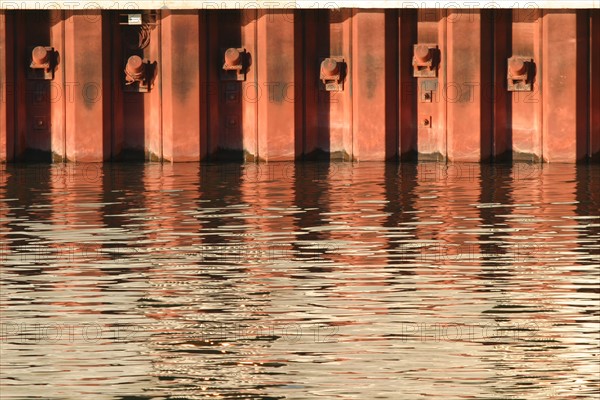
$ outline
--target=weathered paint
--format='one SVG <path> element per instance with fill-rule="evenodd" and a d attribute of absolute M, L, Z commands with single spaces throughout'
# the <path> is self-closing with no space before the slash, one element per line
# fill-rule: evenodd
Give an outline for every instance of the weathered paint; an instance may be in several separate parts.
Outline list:
<path fill-rule="evenodd" d="M 13 50 L 12 46 L 13 44 L 12 31 L 13 27 L 12 18 L 7 16 L 5 12 L 0 10 L 0 160 L 10 160 L 14 159 L 14 126 L 13 124 L 14 118 L 10 117 L 14 114 L 14 79 L 13 81 L 14 72 L 12 68 L 14 64 L 8 62 L 7 55 L 12 54 Z"/>
<path fill-rule="evenodd" d="M 542 151 L 543 158 L 548 161 L 573 162 L 584 158 L 586 154 L 588 127 L 589 64 L 588 27 L 589 17 L 585 19 L 585 13 L 580 11 L 563 11 L 559 12 L 544 10 L 542 49 L 543 55 L 542 68 L 542 100 L 543 104 Z"/>
<path fill-rule="evenodd" d="M 110 97 L 105 92 L 112 86 L 105 56 L 109 29 L 105 15 L 98 11 L 94 13 L 90 12 L 74 11 L 63 21 L 64 27 L 64 54 L 60 55 L 63 62 L 65 85 L 67 96 L 65 110 L 66 121 L 65 125 L 66 159 L 71 161 L 96 162 L 108 160 L 110 156 L 110 143 L 109 139 L 110 125 L 110 114 L 108 104 Z M 71 87 L 75 93 L 72 98 L 68 98 Z"/>
<path fill-rule="evenodd" d="M 159 69 L 163 72 L 159 78 L 162 82 L 162 155 L 165 160 L 174 161 L 199 161 L 201 152 L 200 145 L 200 128 L 201 124 L 199 108 L 200 94 L 200 43 L 202 39 L 200 35 L 200 20 L 196 11 L 164 11 L 161 16 L 162 34 L 161 39 L 162 49 Z"/>
<path fill-rule="evenodd" d="M 49 160 L 94 161 L 133 159 L 177 161 L 224 160 L 268 161 L 323 158 L 364 161 L 420 158 L 471 162 L 506 159 L 569 162 L 596 158 L 600 153 L 600 80 L 596 78 L 600 55 L 594 50 L 600 40 L 599 10 L 450 10 L 438 9 L 233 10 L 156 10 L 157 24 L 150 28 L 148 45 L 133 52 L 158 67 L 149 93 L 125 92 L 125 65 L 132 52 L 125 49 L 129 27 L 118 24 L 123 15 L 118 11 L 0 11 L 0 160 L 28 160 L 41 155 Z M 514 56 L 532 58 L 535 68 L 532 92 L 507 92 L 507 59 Z M 32 46 L 53 46 L 59 57 L 52 81 L 32 80 L 26 75 Z M 428 44 L 438 48 L 437 77 L 414 77 L 412 61 L 415 44 Z M 346 64 L 342 91 L 326 91 L 319 78 L 321 60 L 335 56 Z M 223 80 L 222 70 L 226 48 L 244 48 L 249 56 L 245 80 Z M 432 99 L 423 100 L 426 91 L 431 91 Z"/>
<path fill-rule="evenodd" d="M 257 115 L 257 138 L 258 150 L 256 156 L 260 159 L 267 161 L 288 160 L 294 159 L 295 153 L 295 127 L 294 86 L 294 67 L 296 63 L 294 42 L 295 38 L 294 21 L 294 12 L 285 11 L 258 10 L 256 29 L 257 38 L 256 43 L 255 66 L 257 70 L 257 79 L 263 95 L 259 97 Z"/>
<path fill-rule="evenodd" d="M 84 10 L 105 9 L 109 10 L 122 9 L 202 9 L 269 9 L 280 8 L 295 9 L 370 8 L 430 8 L 449 9 L 462 8 L 471 9 L 475 7 L 488 8 L 530 8 L 534 6 L 538 8 L 596 8 L 600 6 L 596 0 L 539 0 L 533 3 L 529 0 L 484 0 L 476 2 L 469 1 L 437 0 L 336 0 L 335 2 L 326 0 L 297 0 L 293 1 L 255 0 L 226 0 L 204 1 L 200 2 L 196 0 L 149 0 L 123 1 L 113 1 L 83 0 L 79 1 L 65 0 L 18 0 L 14 1 L 2 0 L 0 4 L 0 9 L 39 9 L 58 8 L 68 10 Z"/>
<path fill-rule="evenodd" d="M 540 67 L 542 59 L 541 39 L 543 38 L 541 13 L 537 10 L 521 11 L 512 13 L 512 25 L 506 40 L 512 50 L 504 52 L 506 57 L 517 56 L 531 58 L 536 68 L 532 92 L 512 92 L 512 101 L 509 106 L 512 118 L 506 122 L 512 127 L 512 147 L 513 159 L 536 160 L 542 158 L 542 116 L 541 83 L 542 71 Z"/>
<path fill-rule="evenodd" d="M 455 93 L 448 92 L 456 87 L 454 81 L 449 85 L 447 71 L 450 58 L 448 43 L 448 25 L 447 13 L 442 10 L 432 9 L 424 9 L 418 11 L 417 19 L 411 22 L 416 25 L 417 36 L 414 43 L 437 46 L 439 54 L 436 78 L 413 78 L 413 66 L 410 67 L 409 82 L 416 82 L 416 91 L 410 92 L 409 97 L 416 105 L 415 125 L 417 132 L 416 142 L 413 150 L 417 153 L 419 158 L 438 160 L 444 159 L 447 155 L 447 116 L 448 108 L 447 99 L 454 100 Z M 413 43 L 409 42 L 402 45 L 410 47 L 409 59 L 405 59 L 402 63 L 412 65 L 413 49 Z M 421 100 L 426 91 L 430 91 L 432 99 L 429 103 Z"/>
<path fill-rule="evenodd" d="M 588 153 L 588 157 L 593 157 L 595 161 L 600 161 L 600 72 L 600 51 L 597 50 L 600 48 L 600 10 L 594 10 L 590 12 L 591 35 L 590 48 L 591 61 L 590 66 L 590 76 L 591 80 L 590 89 L 590 137 Z"/>
<path fill-rule="evenodd" d="M 490 75 L 489 30 L 490 25 L 488 21 L 488 10 L 477 12 L 454 11 L 447 14 L 447 81 L 444 99 L 447 108 L 447 155 L 450 160 L 472 162 L 489 159 L 491 152 L 491 111 L 489 102 L 485 101 L 482 95 L 482 88 Z"/>

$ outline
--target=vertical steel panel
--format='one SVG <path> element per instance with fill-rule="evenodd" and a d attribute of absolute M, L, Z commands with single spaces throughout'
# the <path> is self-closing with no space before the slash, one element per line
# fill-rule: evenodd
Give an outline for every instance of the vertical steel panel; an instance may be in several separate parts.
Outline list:
<path fill-rule="evenodd" d="M 50 120 L 51 138 L 51 148 L 54 161 L 66 160 L 66 105 L 70 98 L 65 79 L 65 68 L 64 59 L 68 57 L 65 53 L 65 26 L 66 12 L 62 10 L 52 10 L 50 13 L 50 43 L 54 48 L 58 56 L 58 61 L 55 69 L 54 80 L 50 82 L 50 86 L 48 95 L 51 103 L 51 116 Z"/>
<path fill-rule="evenodd" d="M 297 9 L 294 14 L 294 63 L 293 90 L 292 94 L 293 98 L 292 103 L 294 104 L 295 122 L 294 134 L 295 138 L 294 155 L 294 159 L 299 160 L 304 157 L 306 144 L 306 125 L 305 118 L 306 114 L 305 103 L 305 91 L 304 89 L 306 84 L 302 67 L 306 56 L 305 49 L 304 24 L 305 20 L 304 14 Z"/>
<path fill-rule="evenodd" d="M 352 18 L 354 11 L 350 9 L 329 10 L 329 35 L 328 48 L 319 49 L 318 58 L 313 61 L 318 68 L 320 58 L 335 56 L 343 57 L 346 63 L 347 73 L 344 85 L 344 90 L 340 92 L 329 92 L 325 93 L 318 89 L 318 104 L 319 134 L 320 138 L 328 137 L 328 149 L 331 157 L 335 159 L 344 160 L 352 159 L 353 150 L 352 146 L 353 140 L 352 114 L 353 90 L 355 82 L 353 78 L 354 70 L 352 55 Z"/>
<path fill-rule="evenodd" d="M 437 78 L 412 78 L 416 83 L 416 90 L 413 94 L 416 104 L 417 149 L 419 158 L 426 159 L 443 160 L 447 155 L 447 107 L 448 87 L 455 87 L 448 84 L 448 75 L 450 59 L 449 48 L 447 44 L 447 33 L 448 22 L 444 11 L 439 9 L 420 9 L 417 15 L 417 41 L 410 44 L 410 60 L 403 60 L 404 63 L 410 62 L 412 72 L 413 44 L 429 44 L 437 46 L 440 56 L 439 62 L 437 66 Z M 421 101 L 424 91 L 432 90 L 430 102 Z"/>
<path fill-rule="evenodd" d="M 590 34 L 591 34 L 590 53 L 591 57 L 589 70 L 591 82 L 590 87 L 590 122 L 589 145 L 589 157 L 596 162 L 600 161 L 600 10 L 590 10 L 591 21 Z"/>
<path fill-rule="evenodd" d="M 163 158 L 162 149 L 162 88 L 163 82 L 161 74 L 163 61 L 162 58 L 162 36 L 161 32 L 162 28 L 162 11 L 157 11 L 157 24 L 151 31 L 150 43 L 144 53 L 150 62 L 156 62 L 156 68 L 157 72 L 152 89 L 149 93 L 143 95 L 144 99 L 144 145 L 143 149 L 145 153 L 145 160 L 157 161 Z"/>
<path fill-rule="evenodd" d="M 397 87 L 395 66 L 388 63 L 389 59 L 396 61 L 396 44 L 386 35 L 386 31 L 392 22 L 386 15 L 384 10 L 361 10 L 354 13 L 352 50 L 353 110 L 352 130 L 353 134 L 352 157 L 357 160 L 384 160 L 396 156 L 396 137 L 395 121 L 388 120 L 388 113 L 397 113 L 397 106 L 394 98 L 387 94 L 391 91 L 395 92 Z M 387 139 L 391 136 L 393 144 Z M 393 66 L 393 74 L 389 71 Z M 393 39 L 398 36 L 394 34 Z"/>
<path fill-rule="evenodd" d="M 50 123 L 51 111 L 50 93 L 51 81 L 45 80 L 33 80 L 26 76 L 25 81 L 25 120 L 18 121 L 25 125 L 25 150 L 28 158 L 39 160 L 49 160 L 48 156 L 51 151 L 51 127 Z M 35 11 L 23 19 L 23 24 L 20 25 L 18 34 L 24 36 L 25 44 L 21 49 L 23 56 L 21 69 L 26 71 L 29 67 L 29 62 L 32 48 L 39 45 L 44 46 L 50 45 L 50 16 L 48 11 Z"/>
<path fill-rule="evenodd" d="M 258 64 L 258 82 L 262 85 L 263 95 L 259 98 L 258 107 L 258 158 L 264 160 L 293 160 L 295 156 L 295 108 L 293 103 L 295 54 L 294 37 L 294 12 L 284 11 L 260 10 L 258 14 L 257 29 L 257 54 L 255 58 Z"/>
<path fill-rule="evenodd" d="M 386 54 L 385 61 L 385 73 L 383 78 L 385 89 L 385 160 L 397 161 L 400 155 L 399 148 L 400 143 L 399 130 L 399 94 L 398 90 L 399 84 L 399 70 L 398 65 L 399 57 L 398 10 L 385 10 L 385 50 Z"/>
<path fill-rule="evenodd" d="M 303 122 L 302 131 L 302 158 L 307 159 L 313 159 L 325 156 L 329 157 L 330 150 L 329 125 L 329 105 L 330 93 L 319 90 L 319 59 L 330 55 L 329 45 L 330 41 L 329 10 L 301 10 L 302 34 L 298 38 L 302 46 L 302 54 L 297 65 L 299 72 L 299 99 L 303 102 L 300 116 Z M 331 95 L 335 98 L 337 93 Z"/>
<path fill-rule="evenodd" d="M 206 73 L 205 77 L 207 90 L 206 107 L 206 115 L 201 116 L 206 119 L 207 132 L 201 135 L 206 137 L 207 147 L 206 152 L 208 157 L 215 157 L 219 149 L 220 116 L 221 87 L 219 80 L 220 47 L 219 26 L 220 19 L 219 12 L 213 11 L 206 11 L 206 25 L 205 36 L 207 40 L 206 49 L 206 53 L 200 55 L 202 61 L 201 64 L 205 64 Z"/>
<path fill-rule="evenodd" d="M 26 15 L 25 13 L 16 12 L 14 16 L 13 39 L 13 53 L 14 60 L 13 67 L 14 91 L 15 89 L 13 102 L 14 110 L 14 134 L 13 138 L 14 142 L 14 158 L 21 161 L 26 151 L 27 121 L 26 102 L 28 94 L 28 90 L 25 75 L 25 68 L 23 60 L 26 57 L 24 52 L 25 44 L 25 36 L 22 31 Z"/>
<path fill-rule="evenodd" d="M 101 12 L 96 10 L 74 11 L 65 22 L 65 56 L 63 60 L 65 71 L 65 83 L 68 95 L 72 92 L 72 97 L 67 98 L 66 111 L 66 156 L 69 161 L 96 162 L 103 161 L 109 157 L 110 151 L 108 138 L 109 132 L 104 113 L 106 110 L 103 90 L 110 82 L 105 82 L 107 67 L 102 57 L 103 53 L 103 44 L 107 44 L 104 36 L 108 33 L 103 29 L 103 20 Z"/>
<path fill-rule="evenodd" d="M 146 62 L 155 63 L 157 75 L 160 75 L 162 64 L 160 58 L 160 15 L 157 15 L 157 23 L 146 25 L 149 30 L 142 29 L 137 25 L 125 25 L 121 23 L 122 17 L 121 12 L 111 12 L 106 22 L 110 25 L 111 43 L 105 49 L 105 59 L 112 59 L 112 71 L 110 81 L 111 103 L 107 106 L 112 107 L 112 155 L 114 159 L 155 160 L 160 159 L 161 153 L 160 145 L 161 131 L 160 117 L 161 113 L 160 84 L 160 76 L 154 79 L 149 92 L 141 93 L 126 90 L 125 83 L 125 67 L 129 56 L 138 55 Z M 135 42 L 142 43 L 143 49 L 135 46 Z"/>
<path fill-rule="evenodd" d="M 533 72 L 533 90 L 529 92 L 512 92 L 512 101 L 510 105 L 511 120 L 509 122 L 512 129 L 512 156 L 514 160 L 540 160 L 542 155 L 542 104 L 540 84 L 540 78 L 543 73 L 541 66 L 542 55 L 541 50 L 542 27 L 543 23 L 541 11 L 537 9 L 515 9 L 512 13 L 512 51 L 496 59 L 497 65 L 502 65 L 506 72 L 507 58 L 517 56 L 532 59 L 535 67 Z"/>
<path fill-rule="evenodd" d="M 218 150 L 224 157 L 228 151 L 233 157 L 242 160 L 243 143 L 242 130 L 243 126 L 242 119 L 242 82 L 236 81 L 225 81 L 219 77 L 224 61 L 225 50 L 229 48 L 238 48 L 242 45 L 241 32 L 241 13 L 237 10 L 219 12 L 214 14 L 215 18 L 210 18 L 216 25 L 214 31 L 216 35 L 215 39 L 218 46 L 211 50 L 208 67 L 220 73 L 215 76 L 218 89 L 219 100 L 214 106 L 219 108 L 209 116 L 219 115 L 217 122 L 218 126 L 216 141 Z"/>
<path fill-rule="evenodd" d="M 242 109 L 241 111 L 244 158 L 247 161 L 255 161 L 258 156 L 258 103 L 262 93 L 258 79 L 258 66 L 256 62 L 252 62 L 246 75 L 246 81 L 242 83 L 241 91 Z M 258 10 L 242 10 L 241 32 L 242 44 L 248 51 L 252 61 L 257 54 L 258 49 L 257 26 Z"/>
<path fill-rule="evenodd" d="M 14 145 L 13 141 L 14 135 L 14 121 L 13 117 L 14 113 L 14 72 L 12 69 L 14 64 L 13 57 L 13 39 L 12 35 L 13 25 L 13 14 L 0 9 L 0 162 L 12 161 L 14 156 L 13 151 Z"/>
<path fill-rule="evenodd" d="M 205 47 L 206 60 L 201 68 L 206 77 L 206 95 L 201 100 L 203 110 L 205 109 L 207 121 L 205 126 L 207 130 L 207 157 L 218 160 L 252 161 L 257 155 L 256 133 L 257 103 L 262 93 L 257 80 L 258 67 L 257 54 L 257 10 L 206 11 L 206 32 L 207 39 Z M 223 70 L 225 51 L 230 48 L 245 50 L 246 61 L 243 80 L 234 80 L 224 77 Z"/>
<path fill-rule="evenodd" d="M 150 34 L 150 45 L 139 52 L 144 59 L 157 63 L 158 74 L 149 93 L 124 92 L 124 41 L 117 11 L 0 11 L 0 161 L 37 157 L 77 161 L 98 161 L 130 155 L 148 160 L 195 161 L 203 159 L 280 160 L 320 158 L 352 160 L 429 159 L 463 161 L 484 161 L 488 158 L 572 162 L 590 157 L 600 159 L 600 87 L 599 70 L 600 15 L 598 10 L 408 10 L 251 10 L 159 11 L 159 23 Z M 28 78 L 30 50 L 35 45 L 52 46 L 59 56 L 52 82 Z M 507 58 L 517 56 L 534 60 L 533 91 L 509 92 L 507 84 Z M 440 55 L 436 77 L 413 77 L 413 46 L 417 44 L 436 46 Z M 320 61 L 328 57 L 342 57 L 346 67 L 342 91 L 326 91 L 320 81 Z M 225 48 L 245 48 L 250 61 L 244 80 L 226 80 L 222 75 Z"/>
<path fill-rule="evenodd" d="M 494 63 L 493 76 L 493 80 L 489 86 L 483 88 L 484 100 L 492 102 L 493 106 L 494 119 L 493 126 L 493 144 L 492 155 L 496 161 L 501 161 L 510 160 L 512 156 L 512 116 L 511 112 L 512 108 L 512 93 L 507 91 L 507 70 L 505 61 L 512 53 L 512 10 L 494 10 L 494 16 L 492 21 L 494 30 L 493 45 L 493 56 Z"/>
<path fill-rule="evenodd" d="M 490 47 L 487 43 L 489 25 L 485 11 L 463 11 L 449 11 L 447 18 L 448 35 L 447 80 L 445 100 L 447 104 L 447 144 L 448 158 L 453 161 L 477 162 L 485 160 L 491 156 L 491 126 L 489 126 L 491 109 L 482 97 L 482 83 L 490 80 L 489 56 L 485 56 L 485 50 Z"/>
<path fill-rule="evenodd" d="M 494 110 L 493 104 L 486 95 L 488 88 L 493 86 L 494 70 L 494 56 L 492 43 L 494 38 L 493 29 L 493 19 L 495 16 L 493 10 L 480 10 L 481 26 L 480 25 L 481 46 L 481 59 L 479 75 L 480 77 L 479 85 L 474 88 L 479 97 L 480 117 L 479 125 L 480 133 L 480 150 L 479 161 L 488 161 L 492 159 L 493 155 L 493 122 L 494 118 L 493 114 Z"/>
<path fill-rule="evenodd" d="M 398 42 L 398 110 L 399 148 L 398 153 L 402 161 L 416 158 L 418 150 L 417 117 L 418 106 L 417 103 L 417 80 L 413 76 L 412 57 L 413 59 L 413 44 L 417 43 L 417 10 L 406 9 L 399 11 L 398 28 L 399 35 Z M 437 98 L 438 103 L 441 101 Z"/>
<path fill-rule="evenodd" d="M 201 56 L 199 52 L 200 28 L 200 19 L 197 11 L 183 11 L 163 10 L 161 36 L 162 34 L 162 53 L 161 58 L 162 64 L 162 122 L 163 158 L 170 161 L 200 161 L 200 119 L 199 106 L 200 84 L 200 62 Z"/>
<path fill-rule="evenodd" d="M 590 19 L 583 18 L 582 12 L 571 10 L 552 11 L 544 10 L 542 49 L 544 54 L 542 63 L 543 73 L 542 81 L 543 105 L 543 156 L 545 161 L 552 162 L 574 162 L 585 156 L 585 137 L 587 132 L 588 102 L 589 89 L 588 82 L 588 44 L 589 36 L 586 29 Z"/>
<path fill-rule="evenodd" d="M 124 99 L 126 94 L 122 90 L 123 71 L 122 46 L 123 48 L 122 30 L 119 24 L 119 13 L 115 12 L 110 14 L 111 33 L 111 41 L 110 45 L 112 65 L 110 82 L 111 86 L 111 96 L 112 100 L 111 111 L 111 158 L 114 160 L 122 160 L 124 155 L 123 152 L 125 147 L 125 114 Z"/>

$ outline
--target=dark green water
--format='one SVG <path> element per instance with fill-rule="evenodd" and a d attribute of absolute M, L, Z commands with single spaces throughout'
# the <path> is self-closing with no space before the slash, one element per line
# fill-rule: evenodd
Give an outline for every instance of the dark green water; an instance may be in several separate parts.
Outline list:
<path fill-rule="evenodd" d="M 600 166 L 514 164 L 510 166 L 363 163 L 301 164 L 276 163 L 258 166 L 175 164 L 0 166 L 0 398 L 5 399 L 505 399 L 587 399 L 600 398 Z"/>

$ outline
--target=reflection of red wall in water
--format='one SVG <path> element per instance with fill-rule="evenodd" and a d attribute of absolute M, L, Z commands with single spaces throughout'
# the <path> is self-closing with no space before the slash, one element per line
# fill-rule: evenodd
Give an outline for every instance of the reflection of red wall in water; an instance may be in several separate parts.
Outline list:
<path fill-rule="evenodd" d="M 0 261 L 4 261 L 9 253 L 10 248 L 9 243 L 5 235 L 6 232 L 8 232 L 8 226 L 9 220 L 7 217 L 9 212 L 8 208 L 10 203 L 2 201 L 0 205 Z M 7 199 L 6 193 L 6 189 L 8 180 L 8 172 L 6 169 L 5 165 L 0 165 L 0 199 Z"/>
<path fill-rule="evenodd" d="M 249 227 L 241 238 L 241 247 L 248 250 L 242 250 L 241 259 L 251 276 L 251 282 L 260 286 L 267 282 L 276 281 L 269 278 L 283 278 L 287 280 L 292 272 L 286 268 L 286 263 L 294 257 L 292 244 L 297 239 L 301 239 L 301 235 L 295 235 L 294 220 L 298 214 L 290 214 L 285 211 L 295 210 L 293 183 L 294 175 L 294 166 L 290 163 L 271 163 L 273 164 L 248 165 L 240 167 L 242 178 L 240 186 L 240 204 L 248 204 L 248 208 L 239 209 L 240 213 L 247 214 L 248 218 L 240 218 L 239 223 Z M 283 287 L 278 283 L 277 289 L 291 289 L 291 286 Z"/>
<path fill-rule="evenodd" d="M 137 196 L 143 196 L 144 209 L 142 213 L 150 218 L 144 218 L 142 224 L 147 244 L 138 246 L 149 248 L 155 247 L 160 248 L 160 257 L 153 260 L 151 254 L 147 255 L 153 262 L 149 278 L 152 286 L 151 297 L 175 298 L 189 295 L 189 287 L 185 285 L 181 286 L 174 284 L 184 268 L 187 272 L 191 283 L 203 278 L 198 273 L 201 267 L 197 263 L 201 258 L 200 250 L 201 240 L 198 234 L 202 229 L 197 217 L 182 212 L 182 210 L 192 211 L 200 206 L 198 190 L 200 190 L 199 165 L 190 163 L 176 164 L 151 164 L 144 167 L 142 176 L 143 192 L 133 193 Z M 151 308 L 146 317 L 164 319 L 181 317 L 187 312 L 178 307 L 170 308 Z"/>
<path fill-rule="evenodd" d="M 573 295 L 569 295 L 568 282 L 588 278 L 590 272 L 574 267 L 572 256 L 562 255 L 562 252 L 575 254 L 580 247 L 579 239 L 580 231 L 571 228 L 581 224 L 587 224 L 589 220 L 579 221 L 570 217 L 577 217 L 576 178 L 576 166 L 550 164 L 519 181 L 518 175 L 513 173 L 512 197 L 514 204 L 531 205 L 531 207 L 517 207 L 503 210 L 507 214 L 512 214 L 512 218 L 506 218 L 507 228 L 521 228 L 517 231 L 507 232 L 509 247 L 515 260 L 512 272 L 516 278 L 527 280 L 527 285 L 511 285 L 511 292 L 516 292 L 528 303 L 550 310 L 561 308 L 566 305 L 570 306 Z M 556 323 L 557 313 L 539 313 L 538 320 L 550 319 Z M 566 318 L 564 322 L 573 322 L 572 318 Z M 569 260 L 560 262 L 561 257 Z"/>
<path fill-rule="evenodd" d="M 48 168 L 50 172 L 49 178 L 50 194 L 47 198 L 51 208 L 53 231 L 60 233 L 60 238 L 51 245 L 54 253 L 60 266 L 52 271 L 53 275 L 65 277 L 54 280 L 53 286 L 56 292 L 62 292 L 71 290 L 78 292 L 85 288 L 85 297 L 80 302 L 76 296 L 71 297 L 72 301 L 56 301 L 51 304 L 70 307 L 73 312 L 78 314 L 95 313 L 93 306 L 99 306 L 106 303 L 102 301 L 95 302 L 88 300 L 96 294 L 99 300 L 104 297 L 99 288 L 92 278 L 86 285 L 79 279 L 66 277 L 100 277 L 106 274 L 102 272 L 98 262 L 109 259 L 110 255 L 105 255 L 101 252 L 102 246 L 95 235 L 95 231 L 105 228 L 102 217 L 103 213 L 102 207 L 102 164 L 58 164 Z M 64 242 L 63 238 L 73 238 Z"/>
<path fill-rule="evenodd" d="M 471 243 L 477 240 L 477 236 L 467 232 L 480 229 L 479 209 L 475 206 L 480 202 L 481 190 L 479 165 L 462 163 L 453 165 L 444 165 L 433 163 L 419 164 L 417 175 L 417 183 L 414 192 L 414 208 L 420 212 L 415 214 L 414 232 L 416 244 L 420 246 L 415 256 L 417 262 L 424 265 L 416 270 L 436 278 L 435 283 L 441 285 L 451 285 L 459 281 L 467 274 L 471 273 L 469 266 L 473 265 L 473 254 L 481 251 L 478 245 Z"/>
<path fill-rule="evenodd" d="M 333 215 L 323 215 L 324 224 L 343 229 L 327 231 L 327 257 L 333 261 L 332 273 L 337 279 L 335 289 L 331 290 L 329 295 L 331 299 L 363 300 L 355 311 L 366 311 L 376 314 L 389 314 L 389 309 L 373 302 L 372 288 L 367 291 L 359 289 L 362 287 L 386 287 L 390 285 L 386 279 L 392 275 L 383 269 L 387 262 L 385 255 L 389 246 L 388 239 L 381 234 L 381 228 L 374 230 L 368 228 L 385 226 L 388 216 L 385 211 L 387 203 L 384 183 L 386 170 L 386 165 L 382 163 L 352 165 L 341 163 L 334 165 L 328 176 L 326 192 L 328 204 L 327 208 Z M 376 276 L 368 276 L 371 272 L 379 274 Z M 353 255 L 353 251 L 359 251 L 360 255 Z"/>

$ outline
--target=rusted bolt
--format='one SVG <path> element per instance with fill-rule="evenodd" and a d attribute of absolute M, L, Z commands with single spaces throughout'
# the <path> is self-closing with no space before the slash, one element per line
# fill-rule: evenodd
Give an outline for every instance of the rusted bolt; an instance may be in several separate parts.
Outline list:
<path fill-rule="evenodd" d="M 526 72 L 526 65 L 524 61 L 519 59 L 512 59 L 509 63 L 509 67 L 510 71 L 513 76 L 522 75 Z"/>
<path fill-rule="evenodd" d="M 44 64 L 48 62 L 48 56 L 49 58 L 48 52 L 46 48 L 42 46 L 36 46 L 32 51 L 32 59 L 34 63 L 39 65 Z"/>
<path fill-rule="evenodd" d="M 139 79 L 142 77 L 144 70 L 144 65 L 142 59 L 138 55 L 134 55 L 128 58 L 126 69 L 126 73 L 131 77 L 135 79 Z"/>
<path fill-rule="evenodd" d="M 431 53 L 429 47 L 426 45 L 420 44 L 422 45 L 417 45 L 414 50 L 414 55 L 419 62 L 423 63 L 429 61 L 431 58 Z"/>
<path fill-rule="evenodd" d="M 230 48 L 226 50 L 225 55 L 225 63 L 229 66 L 233 66 L 240 65 L 241 63 L 241 55 L 239 51 L 234 48 Z"/>
<path fill-rule="evenodd" d="M 321 71 L 324 76 L 331 77 L 335 76 L 339 74 L 339 67 L 338 63 L 334 60 L 330 58 L 326 58 L 328 59 L 323 60 L 321 64 Z"/>

